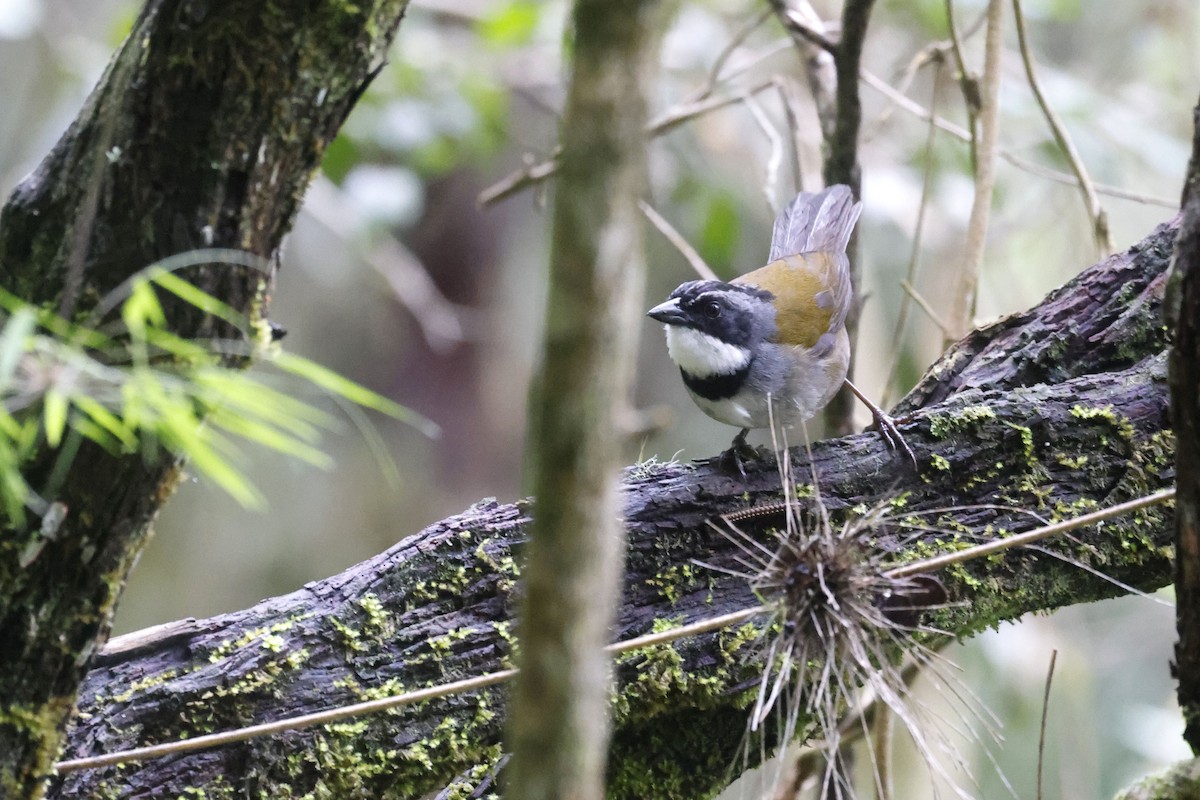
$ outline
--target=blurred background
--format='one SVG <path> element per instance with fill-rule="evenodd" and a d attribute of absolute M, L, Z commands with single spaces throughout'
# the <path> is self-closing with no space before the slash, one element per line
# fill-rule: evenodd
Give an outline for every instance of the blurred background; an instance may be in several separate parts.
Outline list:
<path fill-rule="evenodd" d="M 245 510 L 213 486 L 188 481 L 166 507 L 118 610 L 117 633 L 179 618 L 231 611 L 340 571 L 483 497 L 521 497 L 525 399 L 540 330 L 547 254 L 547 217 L 541 188 L 481 208 L 479 193 L 512 171 L 545 159 L 554 148 L 566 72 L 561 58 L 568 4 L 555 0 L 421 0 L 412 3 L 385 68 L 331 147 L 286 247 L 271 315 L 289 331 L 285 345 L 399 401 L 442 426 L 436 440 L 384 418 L 359 419 L 331 407 L 342 423 L 324 442 L 338 465 L 328 473 L 265 453 L 247 453 L 247 469 L 271 503 L 265 514 Z M 1042 688 L 1052 649 L 1059 651 L 1046 757 L 1047 797 L 1106 797 L 1139 775 L 1186 754 L 1168 672 L 1174 621 L 1170 606 L 1131 597 L 1022 621 L 948 650 L 963 682 L 998 716 L 1004 740 L 984 751 L 964 744 L 978 797 L 1032 797 Z M 1186 163 L 1200 78 L 1200 13 L 1192 0 L 1135 3 L 1027 0 L 1025 7 L 1044 91 L 1064 121 L 1094 179 L 1135 197 L 1102 197 L 1119 250 L 1173 215 Z M 820 172 L 820 139 L 798 52 L 774 20 L 767 20 L 731 51 L 714 96 L 754 96 L 692 119 L 653 142 L 652 203 L 724 277 L 762 265 L 774 211 Z M 895 402 L 941 351 L 941 332 L 932 317 L 913 305 L 903 331 L 896 326 L 914 251 L 913 285 L 936 313 L 959 261 L 973 193 L 967 147 L 943 132 L 927 150 L 928 123 L 864 85 L 862 262 L 865 303 L 857 354 L 857 380 L 871 395 Z M 0 189 L 5 195 L 32 168 L 71 121 L 140 8 L 128 0 L 0 0 Z M 1097 258 L 1078 189 L 1001 161 L 977 316 L 982 323 L 1027 307 Z M 965 115 L 951 69 L 909 68 L 921 49 L 948 34 L 943 0 L 879 0 L 872 19 L 863 65 L 883 82 L 904 88 L 911 99 L 961 126 Z M 716 57 L 766 6 L 753 0 L 693 0 L 681 5 L 665 44 L 652 114 L 686 107 L 706 85 Z M 642 444 L 641 457 L 702 459 L 726 447 L 732 432 L 694 409 L 668 359 L 658 326 L 646 321 L 642 332 L 637 403 L 671 410 L 672 425 Z M 1061 172 L 1067 169 L 1026 84 L 1009 17 L 1001 105 L 1001 145 L 1014 155 Z M 647 308 L 692 274 L 687 262 L 650 228 Z M 777 75 L 791 88 L 799 123 L 795 169 L 780 92 L 756 88 Z M 899 797 L 933 797 L 929 775 L 919 765 L 901 772 Z M 959 27 L 968 31 L 983 10 L 982 0 L 960 0 L 954 6 Z M 927 168 L 931 189 L 922 236 L 914 249 L 914 232 Z M 982 35 L 966 39 L 967 60 L 982 69 Z M 395 461 L 400 477 L 390 480 L 376 453 L 380 444 Z M 825 20 L 838 18 L 837 3 L 816 2 Z"/>

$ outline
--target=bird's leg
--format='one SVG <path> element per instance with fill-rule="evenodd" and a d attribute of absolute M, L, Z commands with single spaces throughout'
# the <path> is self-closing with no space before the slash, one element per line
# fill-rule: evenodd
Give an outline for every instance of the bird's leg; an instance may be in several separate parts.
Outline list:
<path fill-rule="evenodd" d="M 737 474 L 744 479 L 746 475 L 744 465 L 745 459 L 754 457 L 756 453 L 753 447 L 747 444 L 746 437 L 751 429 L 743 428 L 733 439 L 730 448 L 720 454 L 717 461 L 724 471 Z"/>
<path fill-rule="evenodd" d="M 844 382 L 865 406 L 871 411 L 875 424 L 888 446 L 893 449 L 902 449 L 916 467 L 918 462 L 914 453 L 897 427 L 894 419 L 875 404 L 847 378 Z"/>

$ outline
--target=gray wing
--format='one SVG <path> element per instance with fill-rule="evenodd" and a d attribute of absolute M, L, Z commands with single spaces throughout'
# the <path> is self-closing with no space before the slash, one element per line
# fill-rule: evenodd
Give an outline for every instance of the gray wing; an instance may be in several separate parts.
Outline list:
<path fill-rule="evenodd" d="M 838 184 L 817 193 L 800 193 L 779 215 L 774 223 L 768 264 L 786 256 L 814 252 L 844 253 L 856 222 L 861 212 L 862 204 L 854 201 L 850 187 Z"/>

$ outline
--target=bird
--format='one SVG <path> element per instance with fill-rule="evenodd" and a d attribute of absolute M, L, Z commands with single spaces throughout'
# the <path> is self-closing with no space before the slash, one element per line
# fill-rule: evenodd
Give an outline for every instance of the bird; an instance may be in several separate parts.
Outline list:
<path fill-rule="evenodd" d="M 729 281 L 695 280 L 682 283 L 664 302 L 651 308 L 646 315 L 664 325 L 668 354 L 679 369 L 687 391 L 701 410 L 714 419 L 741 429 L 720 459 L 744 475 L 743 457 L 747 452 L 746 437 L 751 429 L 789 427 L 802 423 L 824 407 L 845 383 L 870 408 L 878 428 L 891 447 L 901 446 L 915 463 L 915 457 L 892 420 L 847 379 L 851 350 L 845 322 L 854 298 L 846 248 L 862 209 L 848 186 L 838 184 L 815 193 L 800 192 L 774 221 L 768 264 Z"/>

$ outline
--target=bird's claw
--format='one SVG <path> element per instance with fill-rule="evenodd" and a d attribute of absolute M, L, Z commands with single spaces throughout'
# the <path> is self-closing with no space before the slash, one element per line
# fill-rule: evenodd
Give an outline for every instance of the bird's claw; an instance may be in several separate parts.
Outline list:
<path fill-rule="evenodd" d="M 913 451 L 906 441 L 896 425 L 896 421 L 872 401 L 851 381 L 847 377 L 845 384 L 871 412 L 875 426 L 890 449 L 895 450 L 903 450 L 915 467 L 920 467 Z"/>
<path fill-rule="evenodd" d="M 877 409 L 871 409 L 874 420 L 874 425 L 890 449 L 904 452 L 916 468 L 918 461 L 913 451 L 897 427 L 895 419 L 881 410 Z"/>
<path fill-rule="evenodd" d="M 757 450 L 746 442 L 746 436 L 749 430 L 743 429 L 733 440 L 730 447 L 719 455 L 716 460 L 718 466 L 726 473 L 739 475 L 744 481 L 746 477 L 745 464 L 746 460 L 757 458 L 758 454 Z"/>

